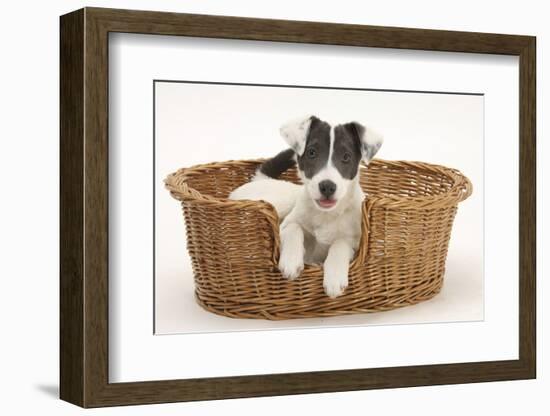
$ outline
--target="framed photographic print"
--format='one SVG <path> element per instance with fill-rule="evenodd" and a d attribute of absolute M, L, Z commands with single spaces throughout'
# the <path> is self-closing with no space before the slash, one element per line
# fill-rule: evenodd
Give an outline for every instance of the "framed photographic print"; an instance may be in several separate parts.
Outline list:
<path fill-rule="evenodd" d="M 87 408 L 91 407 L 524 379 L 536 376 L 535 290 L 536 156 L 535 37 L 92 8 L 84 8 L 61 17 L 61 216 L 60 398 Z"/>

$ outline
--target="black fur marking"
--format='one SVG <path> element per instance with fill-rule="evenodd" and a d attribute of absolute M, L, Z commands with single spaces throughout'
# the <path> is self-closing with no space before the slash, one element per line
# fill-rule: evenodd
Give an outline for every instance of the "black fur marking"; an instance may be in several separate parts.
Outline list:
<path fill-rule="evenodd" d="M 371 157 L 374 155 L 380 146 L 362 146 L 362 137 L 365 132 L 365 127 L 355 121 L 341 125 L 337 125 L 334 129 L 334 139 L 331 162 L 344 179 L 352 179 L 356 177 L 361 160 L 364 154 Z M 306 140 L 305 149 L 302 155 L 297 157 L 298 164 L 300 169 L 304 174 L 306 178 L 310 179 L 327 165 L 331 149 L 330 144 L 331 126 L 327 123 L 321 120 L 316 117 L 312 117 Z"/>
<path fill-rule="evenodd" d="M 293 149 L 288 149 L 281 152 L 274 157 L 268 160 L 262 164 L 260 168 L 260 172 L 265 175 L 274 179 L 278 178 L 281 174 L 290 168 L 294 166 L 296 162 L 294 157 L 295 153 Z"/>
<path fill-rule="evenodd" d="M 300 169 L 307 178 L 311 178 L 327 164 L 330 150 L 330 125 L 316 117 L 312 117 L 307 137 L 304 151 L 302 155 L 298 157 L 298 164 Z"/>
<path fill-rule="evenodd" d="M 339 125 L 335 127 L 334 136 L 335 134 L 334 147 L 332 154 L 332 162 L 336 169 L 339 171 L 343 178 L 352 179 L 357 175 L 358 167 L 360 163 L 362 155 L 360 134 L 362 134 L 361 129 L 365 129 L 357 123 L 348 123 L 344 125 Z"/>

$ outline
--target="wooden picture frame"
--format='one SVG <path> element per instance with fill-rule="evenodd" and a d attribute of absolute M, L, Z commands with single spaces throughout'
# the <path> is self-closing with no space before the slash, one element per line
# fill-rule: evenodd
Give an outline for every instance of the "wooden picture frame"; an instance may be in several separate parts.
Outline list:
<path fill-rule="evenodd" d="M 536 92 L 535 88 L 536 38 L 525 36 L 430 30 L 231 17 L 91 8 L 86 8 L 62 16 L 60 20 L 60 113 L 60 164 L 60 398 L 83 407 L 92 407 L 342 391 L 536 378 L 536 373 L 536 154 L 535 131 Z M 518 148 L 520 165 L 519 198 L 519 359 L 515 360 L 298 373 L 123 383 L 110 383 L 108 377 L 108 139 L 108 36 L 110 32 L 287 42 L 508 55 L 518 56 L 520 69 L 519 92 L 520 139 Z"/>

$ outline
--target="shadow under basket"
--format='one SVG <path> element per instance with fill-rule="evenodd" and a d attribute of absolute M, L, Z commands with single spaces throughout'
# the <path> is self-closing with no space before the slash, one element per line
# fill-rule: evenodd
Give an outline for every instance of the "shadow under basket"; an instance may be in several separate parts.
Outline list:
<path fill-rule="evenodd" d="M 172 196 L 181 202 L 187 231 L 187 245 L 194 274 L 197 301 L 203 308 L 214 313 L 235 318 L 256 318 L 273 320 L 327 316 L 384 311 L 417 303 L 432 298 L 442 287 L 447 251 L 457 205 L 471 194 L 472 186 L 469 180 L 457 170 L 420 162 L 374 160 L 360 169 L 360 183 L 367 196 L 362 207 L 362 235 L 359 248 L 349 268 L 349 284 L 343 295 L 331 300 L 323 291 L 323 268 L 309 265 L 295 281 L 284 280 L 277 267 L 280 248 L 279 219 L 272 205 L 263 201 L 234 201 L 226 199 L 230 192 L 251 179 L 262 160 L 250 160 L 206 164 L 178 170 L 167 177 L 165 183 Z M 282 179 L 298 182 L 295 168 L 283 173 Z"/>

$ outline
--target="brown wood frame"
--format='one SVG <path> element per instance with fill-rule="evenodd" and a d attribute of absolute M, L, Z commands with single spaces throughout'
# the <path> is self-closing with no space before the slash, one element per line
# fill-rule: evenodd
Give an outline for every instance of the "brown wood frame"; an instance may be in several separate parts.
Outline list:
<path fill-rule="evenodd" d="M 536 38 L 529 36 L 491 34 L 261 19 L 92 8 L 85 8 L 63 16 L 60 20 L 60 113 L 60 188 L 60 398 L 84 407 L 138 404 L 371 389 L 536 378 L 536 274 L 536 148 L 535 144 L 536 110 Z M 108 75 L 108 32 L 116 32 L 356 46 L 511 55 L 519 56 L 520 74 L 520 137 L 518 148 L 520 157 L 519 214 L 519 360 L 280 374 L 125 383 L 109 383 L 108 376 Z"/>

